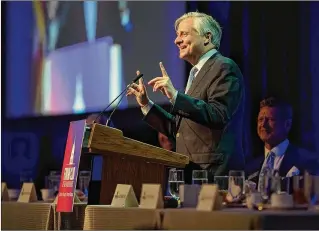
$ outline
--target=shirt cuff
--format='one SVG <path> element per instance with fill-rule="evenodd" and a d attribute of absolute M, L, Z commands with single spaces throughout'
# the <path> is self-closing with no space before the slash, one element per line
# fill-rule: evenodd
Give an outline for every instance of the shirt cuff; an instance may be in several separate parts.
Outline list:
<path fill-rule="evenodd" d="M 174 105 L 175 104 L 178 93 L 178 91 L 176 91 L 173 97 L 171 98 L 173 99 L 170 99 L 171 104 Z"/>
<path fill-rule="evenodd" d="M 144 105 L 146 106 L 141 107 L 142 112 L 144 116 L 148 114 L 148 113 L 151 109 L 154 104 L 150 99 L 148 103 L 149 104 Z"/>

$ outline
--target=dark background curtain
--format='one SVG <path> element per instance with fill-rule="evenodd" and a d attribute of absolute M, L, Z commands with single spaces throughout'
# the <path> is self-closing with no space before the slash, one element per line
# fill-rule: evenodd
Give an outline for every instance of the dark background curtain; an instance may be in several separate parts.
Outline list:
<path fill-rule="evenodd" d="M 240 67 L 244 75 L 246 86 L 246 109 L 247 116 L 245 136 L 246 140 L 245 144 L 247 156 L 257 156 L 262 154 L 262 144 L 257 136 L 256 127 L 256 120 L 259 109 L 259 101 L 266 96 L 275 96 L 283 99 L 292 104 L 294 111 L 293 126 L 289 137 L 291 142 L 311 150 L 315 151 L 314 133 L 313 124 L 314 116 L 312 104 L 313 97 L 312 90 L 313 81 L 310 71 L 310 55 L 311 47 L 309 43 L 311 34 L 310 29 L 310 2 L 210 2 L 187 2 L 188 11 L 198 11 L 212 15 L 221 25 L 223 29 L 223 34 L 220 52 L 233 59 Z"/>

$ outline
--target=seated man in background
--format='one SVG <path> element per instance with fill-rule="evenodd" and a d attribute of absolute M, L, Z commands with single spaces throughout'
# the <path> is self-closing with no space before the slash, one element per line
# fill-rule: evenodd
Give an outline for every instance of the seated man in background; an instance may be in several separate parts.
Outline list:
<path fill-rule="evenodd" d="M 261 172 L 268 168 L 272 170 L 278 171 L 279 175 L 283 177 L 290 177 L 296 175 L 303 175 L 305 171 L 315 175 L 319 169 L 319 164 L 318 157 L 306 150 L 295 146 L 289 142 L 288 135 L 292 125 L 292 118 L 293 116 L 292 107 L 288 104 L 273 97 L 269 97 L 261 101 L 257 124 L 257 134 L 264 143 L 264 154 L 262 158 L 256 160 L 252 163 L 248 164 L 251 170 L 246 173 L 249 177 L 247 178 L 253 178 L 258 179 Z"/>

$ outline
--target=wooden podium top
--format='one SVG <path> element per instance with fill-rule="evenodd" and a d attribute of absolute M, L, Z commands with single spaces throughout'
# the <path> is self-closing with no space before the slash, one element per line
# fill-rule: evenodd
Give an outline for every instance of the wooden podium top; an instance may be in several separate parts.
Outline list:
<path fill-rule="evenodd" d="M 89 153 L 94 153 L 103 155 L 108 154 L 113 154 L 131 156 L 140 158 L 150 162 L 162 163 L 168 166 L 173 167 L 183 167 L 189 163 L 189 156 L 170 151 L 135 140 L 128 138 L 123 136 L 123 132 L 120 130 L 94 123 L 92 127 L 88 134 L 86 134 L 84 139 L 89 139 L 84 141 L 83 147 L 87 148 Z"/>

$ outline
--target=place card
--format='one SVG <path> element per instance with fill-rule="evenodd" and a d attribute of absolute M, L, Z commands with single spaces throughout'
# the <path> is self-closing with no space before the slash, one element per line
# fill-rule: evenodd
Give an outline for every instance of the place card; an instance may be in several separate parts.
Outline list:
<path fill-rule="evenodd" d="M 111 206 L 118 207 L 138 207 L 138 202 L 132 186 L 131 185 L 123 184 L 117 184 L 117 185 L 112 201 Z"/>
<path fill-rule="evenodd" d="M 2 182 L 2 186 L 1 197 L 2 201 L 9 201 L 9 197 L 7 185 L 5 182 Z"/>
<path fill-rule="evenodd" d="M 37 197 L 34 183 L 23 183 L 23 184 L 18 200 L 18 202 L 23 202 L 27 203 L 31 202 L 35 202 L 37 201 Z"/>
<path fill-rule="evenodd" d="M 143 184 L 142 187 L 140 202 L 140 208 L 156 209 L 163 208 L 164 208 L 164 205 L 162 193 L 162 189 L 160 184 Z"/>
<path fill-rule="evenodd" d="M 204 184 L 206 185 L 202 185 L 199 195 L 198 202 L 196 209 L 196 210 L 203 211 L 207 211 L 220 210 L 222 206 L 222 199 L 220 195 L 219 194 L 219 189 L 217 184 Z"/>

